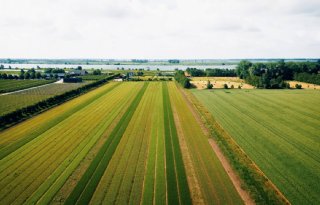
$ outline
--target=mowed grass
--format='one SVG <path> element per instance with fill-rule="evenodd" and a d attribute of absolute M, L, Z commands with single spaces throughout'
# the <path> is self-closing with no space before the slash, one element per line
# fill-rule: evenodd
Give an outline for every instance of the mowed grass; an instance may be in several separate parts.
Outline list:
<path fill-rule="evenodd" d="M 66 92 L 80 87 L 86 84 L 87 83 L 65 83 L 63 84 L 52 84 L 41 86 L 43 87 L 34 88 L 27 90 L 10 94 L 4 95 L 0 95 L 0 116 L 11 112 L 24 107 L 35 104 L 36 103 L 49 98 Z"/>
<path fill-rule="evenodd" d="M 20 90 L 33 87 L 42 85 L 54 82 L 54 80 L 7 80 L 1 79 L 0 82 L 0 93 L 4 93 L 9 92 Z"/>
<path fill-rule="evenodd" d="M 168 83 L 170 97 L 172 105 L 178 116 L 183 133 L 184 140 L 185 140 L 191 157 L 191 161 L 196 174 L 199 188 L 200 188 L 202 197 L 205 204 L 243 204 L 242 200 L 236 191 L 231 181 L 211 147 L 208 141 L 208 137 L 204 133 L 187 104 L 187 103 L 178 89 L 175 83 Z"/>
<path fill-rule="evenodd" d="M 200 91 L 196 90 L 192 90 L 193 94 L 204 104 L 226 131 L 228 131 L 234 139 L 267 176 L 284 194 L 292 204 L 320 204 L 320 150 L 320 91 L 298 90 L 252 90 L 248 91 L 240 90 L 216 90 L 210 91 L 206 90 Z"/>

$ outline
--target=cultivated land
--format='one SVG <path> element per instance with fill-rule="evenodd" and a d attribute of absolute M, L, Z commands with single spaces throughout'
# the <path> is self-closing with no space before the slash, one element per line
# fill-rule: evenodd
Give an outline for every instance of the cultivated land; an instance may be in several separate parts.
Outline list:
<path fill-rule="evenodd" d="M 246 83 L 241 79 L 237 77 L 192 77 L 191 80 L 191 84 L 192 84 L 198 89 L 206 89 L 207 87 L 208 79 L 213 86 L 213 88 L 224 88 L 224 84 L 227 84 L 229 89 L 233 85 L 236 90 L 239 86 L 243 89 L 251 89 L 255 88 L 253 86 Z"/>
<path fill-rule="evenodd" d="M 319 204 L 320 187 L 319 184 L 320 178 L 319 174 L 320 168 L 320 141 L 319 137 L 320 129 L 320 91 L 307 90 L 212 90 L 192 90 L 193 94 L 204 104 L 226 131 L 230 133 L 233 138 L 248 155 L 289 200 L 292 204 Z"/>
<path fill-rule="evenodd" d="M 42 85 L 54 82 L 53 80 L 0 80 L 0 93 L 12 92 L 13 91 L 20 90 L 28 88 Z"/>
<path fill-rule="evenodd" d="M 193 113 L 174 82 L 130 82 L 126 83 L 109 83 L 17 125 L 0 132 L 0 204 L 37 204 L 109 204 L 113 203 L 122 204 L 183 204 L 200 203 L 241 204 L 242 201 L 208 142 L 208 138 L 195 118 Z"/>
<path fill-rule="evenodd" d="M 49 98 L 66 92 L 80 87 L 86 84 L 87 83 L 65 83 L 59 84 L 51 84 L 36 88 L 26 90 L 9 94 L 3 95 L 0 94 L 0 116 L 11 112 L 16 110 L 27 106 L 32 105 L 38 102 Z M 14 81 L 16 80 L 12 80 L 10 81 Z"/>

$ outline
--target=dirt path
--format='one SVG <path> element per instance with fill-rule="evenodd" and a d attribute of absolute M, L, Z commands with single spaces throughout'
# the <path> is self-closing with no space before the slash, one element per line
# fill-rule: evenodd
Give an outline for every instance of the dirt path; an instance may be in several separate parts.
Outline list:
<path fill-rule="evenodd" d="M 223 154 L 221 150 L 213 139 L 208 137 L 209 144 L 210 144 L 212 148 L 231 180 L 238 193 L 246 205 L 254 205 L 255 203 L 247 191 L 242 189 L 241 186 L 241 180 L 234 170 L 232 168 L 229 162 L 225 156 Z M 200 125 L 206 135 L 210 134 L 209 133 L 208 129 L 206 128 L 201 119 L 199 115 L 195 110 L 193 105 L 192 104 L 189 100 L 184 90 L 180 88 L 180 90 L 183 95 L 184 99 L 185 99 L 190 110 L 197 121 Z"/>
<path fill-rule="evenodd" d="M 240 196 L 243 200 L 246 205 L 252 205 L 256 204 L 254 202 L 247 191 L 242 189 L 241 186 L 241 181 L 237 174 L 235 173 L 230 164 L 226 158 L 223 154 L 221 150 L 218 146 L 216 142 L 212 139 L 208 139 L 209 142 L 216 155 L 220 161 L 222 165 L 226 171 L 231 180 L 233 184 Z"/>

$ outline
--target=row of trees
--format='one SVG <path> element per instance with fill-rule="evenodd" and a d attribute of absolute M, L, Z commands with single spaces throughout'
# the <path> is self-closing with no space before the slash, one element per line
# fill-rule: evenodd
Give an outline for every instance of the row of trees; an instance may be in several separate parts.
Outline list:
<path fill-rule="evenodd" d="M 174 75 L 175 80 L 179 83 L 185 88 L 190 88 L 191 86 L 190 79 L 189 79 L 185 76 L 183 71 L 179 70 L 177 72 L 176 70 L 175 77 Z"/>
<path fill-rule="evenodd" d="M 320 85 L 320 74 L 314 74 L 316 73 L 311 74 L 303 72 L 304 73 L 295 73 L 294 78 L 294 80 L 304 82 L 315 84 L 316 84 Z"/>
<path fill-rule="evenodd" d="M 259 88 L 287 88 L 290 86 L 284 81 L 289 80 L 298 80 L 304 82 L 312 76 L 314 77 L 311 79 L 318 79 L 320 71 L 320 61 L 316 62 L 291 62 L 285 63 L 282 59 L 281 61 L 272 63 L 254 63 L 247 61 L 241 61 L 238 65 L 236 69 L 236 73 L 241 79 L 245 79 L 246 82 L 250 84 Z M 298 77 L 300 79 L 294 79 Z M 305 73 L 303 75 L 300 73 Z"/>
<path fill-rule="evenodd" d="M 237 75 L 234 69 L 223 69 L 213 68 L 215 69 L 208 68 L 204 70 L 195 68 L 189 68 L 189 67 L 185 70 L 193 77 L 205 77 L 203 76 L 212 77 L 233 77 L 237 76 Z"/>

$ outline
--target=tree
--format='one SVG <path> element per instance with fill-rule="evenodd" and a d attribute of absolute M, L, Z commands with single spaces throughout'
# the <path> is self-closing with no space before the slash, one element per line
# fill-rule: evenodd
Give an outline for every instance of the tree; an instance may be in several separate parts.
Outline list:
<path fill-rule="evenodd" d="M 234 85 L 231 85 L 231 89 L 234 89 Z"/>
<path fill-rule="evenodd" d="M 34 76 L 38 79 L 42 78 L 41 77 L 41 73 L 40 72 L 36 72 L 36 76 Z"/>
<path fill-rule="evenodd" d="M 82 66 L 79 66 L 75 69 L 79 70 L 82 70 Z"/>
<path fill-rule="evenodd" d="M 228 85 L 226 84 L 224 84 L 224 89 L 228 89 Z"/>
<path fill-rule="evenodd" d="M 24 79 L 30 79 L 30 73 L 29 72 L 25 72 L 24 75 Z"/>
<path fill-rule="evenodd" d="M 295 88 L 298 89 L 302 89 L 302 85 L 300 84 L 295 84 Z"/>
<path fill-rule="evenodd" d="M 35 79 L 36 75 L 35 76 L 35 72 L 31 72 L 30 77 L 31 79 Z"/>
<path fill-rule="evenodd" d="M 213 83 L 212 85 L 208 79 L 207 85 L 207 89 L 212 89 L 213 87 Z"/>
<path fill-rule="evenodd" d="M 93 75 L 101 75 L 101 70 L 97 69 L 93 71 Z"/>
<path fill-rule="evenodd" d="M 0 67 L 0 69 L 4 69 L 4 65 L 1 64 Z"/>

